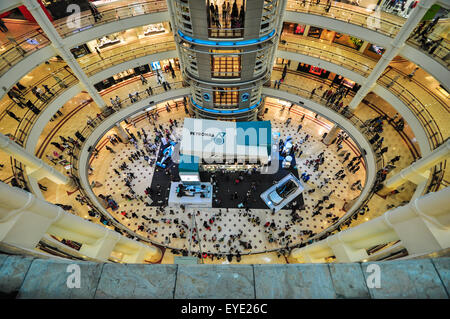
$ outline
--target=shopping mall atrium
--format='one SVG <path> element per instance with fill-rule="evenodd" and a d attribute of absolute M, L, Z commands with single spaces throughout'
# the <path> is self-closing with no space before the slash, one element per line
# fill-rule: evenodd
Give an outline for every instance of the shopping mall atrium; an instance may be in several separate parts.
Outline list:
<path fill-rule="evenodd" d="M 97 0 L 0 0 L 0 296 L 23 298 L 386 298 L 450 298 L 450 168 L 445 167 L 450 156 L 449 0 Z M 71 290 L 66 284 L 70 264 L 81 268 L 81 289 Z M 381 286 L 371 287 L 367 283 L 374 264 L 382 270 Z"/>

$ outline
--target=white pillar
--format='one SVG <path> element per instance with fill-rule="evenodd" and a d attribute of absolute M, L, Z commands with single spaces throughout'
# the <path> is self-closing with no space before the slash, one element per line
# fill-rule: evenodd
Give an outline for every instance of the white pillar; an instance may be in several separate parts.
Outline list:
<path fill-rule="evenodd" d="M 71 69 L 97 105 L 103 111 L 106 107 L 106 103 L 94 87 L 68 48 L 63 45 L 62 39 L 42 9 L 37 0 L 24 0 L 23 2 L 51 42 L 51 44 L 55 49 L 58 55 L 60 55 Z"/>
<path fill-rule="evenodd" d="M 120 136 L 124 143 L 128 143 L 129 139 L 129 135 L 127 133 L 121 125 L 120 123 L 116 123 L 115 126 L 115 130 Z"/>
<path fill-rule="evenodd" d="M 84 254 L 92 258 L 107 261 L 113 251 L 116 244 L 119 240 L 121 235 L 113 232 L 106 232 L 103 238 L 97 240 L 96 244 L 91 244 L 89 245 L 83 244 L 80 250 L 80 253 Z"/>
<path fill-rule="evenodd" d="M 364 41 L 362 45 L 359 49 L 358 51 L 360 52 L 364 52 L 367 47 L 369 43 L 368 41 Z"/>
<path fill-rule="evenodd" d="M 398 33 L 384 53 L 367 78 L 349 104 L 349 109 L 354 110 L 357 108 L 360 103 L 371 90 L 376 83 L 378 79 L 382 74 L 393 58 L 398 55 L 408 37 L 434 2 L 436 0 L 421 0 L 419 3 L 401 28 Z"/>
<path fill-rule="evenodd" d="M 336 138 L 340 129 L 337 125 L 333 125 L 333 126 L 330 130 L 326 136 L 323 140 L 323 143 L 327 145 L 330 145 L 334 138 Z"/>
<path fill-rule="evenodd" d="M 427 194 L 412 201 L 408 204 L 389 211 L 384 216 L 387 222 L 391 224 L 404 246 L 408 251 L 409 255 L 430 253 L 450 247 L 450 186 L 438 192 Z"/>
<path fill-rule="evenodd" d="M 416 184 L 426 181 L 429 177 L 429 169 L 450 157 L 450 140 L 447 140 L 446 142 L 424 157 L 418 160 L 414 163 L 407 167 L 401 170 L 400 172 L 386 180 L 384 184 L 386 189 L 382 192 L 383 194 L 391 191 L 397 188 L 403 184 L 408 180 Z"/>
<path fill-rule="evenodd" d="M 0 149 L 7 153 L 17 160 L 23 163 L 26 167 L 26 171 L 28 175 L 33 177 L 38 180 L 46 177 L 54 182 L 58 184 L 68 184 L 71 180 L 69 178 L 58 171 L 54 168 L 45 163 L 40 159 L 29 153 L 23 148 L 13 141 L 4 135 L 0 133 Z"/>
<path fill-rule="evenodd" d="M 306 25 L 303 33 L 303 36 L 307 36 L 309 32 L 310 28 L 310 25 Z"/>
<path fill-rule="evenodd" d="M 450 234 L 448 230 L 450 226 L 450 186 L 440 191 L 427 194 L 412 201 L 406 205 L 389 210 L 381 216 L 359 225 L 340 232 L 325 239 L 304 247 L 292 250 L 291 256 L 301 262 L 316 262 L 328 257 L 335 256 L 337 262 L 356 262 L 367 258 L 366 250 L 375 246 L 400 240 L 402 245 L 408 250 L 409 255 L 429 253 L 450 247 Z"/>
<path fill-rule="evenodd" d="M 30 249 L 34 249 L 44 235 L 51 224 L 59 218 L 64 212 L 60 207 L 53 205 L 49 205 L 44 201 L 37 199 L 34 194 L 12 187 L 0 181 L 0 241 L 12 245 Z M 44 214 L 36 214 L 32 212 L 39 209 Z"/>

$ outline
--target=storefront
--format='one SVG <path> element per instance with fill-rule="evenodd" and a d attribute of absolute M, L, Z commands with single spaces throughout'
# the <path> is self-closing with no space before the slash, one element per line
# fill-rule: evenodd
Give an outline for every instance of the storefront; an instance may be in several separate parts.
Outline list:
<path fill-rule="evenodd" d="M 113 33 L 91 41 L 87 42 L 86 44 L 91 52 L 95 52 L 97 48 L 100 52 L 104 52 L 111 49 L 121 46 L 131 45 L 134 41 L 140 41 L 141 46 L 146 45 L 146 41 L 157 41 L 155 37 L 159 35 L 165 34 L 169 32 L 170 28 L 167 22 L 163 22 L 161 23 L 153 24 L 134 28 L 119 32 Z"/>
<path fill-rule="evenodd" d="M 341 84 L 347 87 L 352 91 L 357 92 L 360 87 L 357 83 L 340 75 L 331 72 L 322 68 L 315 66 L 299 62 L 297 66 L 297 71 L 305 73 L 312 76 L 332 81 L 332 84 L 337 84 L 337 85 Z M 276 65 L 279 67 L 283 67 L 285 61 L 281 58 L 276 58 Z"/>
<path fill-rule="evenodd" d="M 101 91 L 110 87 L 116 84 L 140 75 L 142 74 L 151 73 L 153 76 L 157 70 L 161 70 L 163 72 L 169 72 L 168 68 L 170 63 L 174 69 L 179 69 L 179 62 L 177 58 L 172 59 L 167 59 L 159 61 L 153 61 L 148 64 L 142 65 L 138 67 L 125 70 L 114 75 L 102 81 L 95 84 L 97 91 Z"/>
<path fill-rule="evenodd" d="M 71 49 L 70 50 L 73 55 L 75 58 L 79 58 L 89 54 L 92 52 L 86 44 L 82 44 L 82 45 L 75 47 Z"/>

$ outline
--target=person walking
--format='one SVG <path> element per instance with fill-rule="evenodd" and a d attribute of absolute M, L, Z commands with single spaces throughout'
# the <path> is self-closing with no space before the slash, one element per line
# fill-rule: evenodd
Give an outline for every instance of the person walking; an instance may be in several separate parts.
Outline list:
<path fill-rule="evenodd" d="M 148 82 L 146 78 L 141 74 L 140 73 L 140 78 L 142 85 L 149 83 Z"/>
<path fill-rule="evenodd" d="M 286 120 L 285 125 L 286 123 L 286 127 L 289 126 L 290 122 L 291 122 L 291 118 L 290 117 Z"/>
<path fill-rule="evenodd" d="M 6 112 L 10 117 L 14 119 L 20 123 L 21 122 L 21 118 L 17 117 L 14 113 L 8 110 Z"/>

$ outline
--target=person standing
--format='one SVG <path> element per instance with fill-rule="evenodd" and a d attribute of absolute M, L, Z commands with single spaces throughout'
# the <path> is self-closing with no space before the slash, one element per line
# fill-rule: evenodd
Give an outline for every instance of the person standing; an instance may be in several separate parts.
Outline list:
<path fill-rule="evenodd" d="M 67 88 L 67 86 L 63 80 L 62 80 L 57 76 L 53 74 L 53 77 L 57 83 L 60 87 L 61 88 Z"/>
<path fill-rule="evenodd" d="M 9 31 L 4 22 L 0 17 L 0 31 L 1 31 L 5 33 Z"/>
<path fill-rule="evenodd" d="M 406 76 L 409 80 L 409 81 L 413 81 L 412 80 L 416 72 L 419 68 L 420 67 L 416 67 L 411 73 Z"/>
<path fill-rule="evenodd" d="M 388 89 L 394 85 L 397 81 L 399 79 L 400 75 L 396 75 L 391 81 L 391 82 L 386 85 L 387 90 Z"/>
<path fill-rule="evenodd" d="M 443 40 L 445 38 L 441 38 L 441 39 L 435 41 L 433 45 L 432 45 L 430 49 L 429 54 L 433 54 L 435 51 L 439 46 Z"/>
<path fill-rule="evenodd" d="M 51 95 L 53 98 L 54 94 L 49 87 L 45 84 L 44 84 L 42 85 L 45 91 L 45 93 L 47 93 Z"/>
<path fill-rule="evenodd" d="M 226 5 L 227 5 L 225 1 L 222 4 L 222 19 L 224 23 L 225 24 L 226 24 L 227 14 L 227 10 Z"/>
<path fill-rule="evenodd" d="M 98 55 L 102 60 L 103 58 L 98 48 L 99 47 L 95 47 L 95 49 Z"/>

